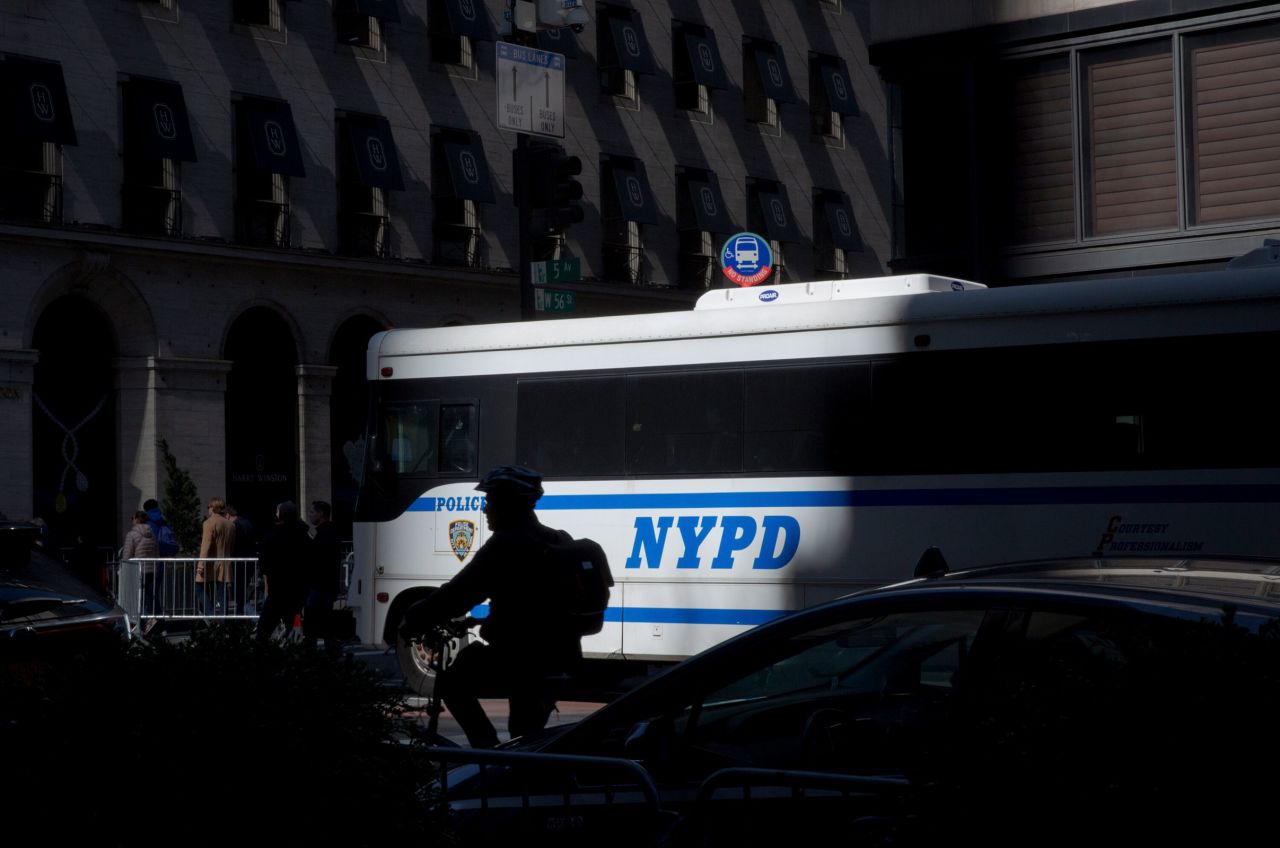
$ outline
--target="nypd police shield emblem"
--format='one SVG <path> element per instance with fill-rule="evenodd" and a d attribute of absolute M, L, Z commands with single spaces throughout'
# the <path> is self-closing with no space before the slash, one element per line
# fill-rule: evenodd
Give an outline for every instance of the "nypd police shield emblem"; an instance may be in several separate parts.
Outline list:
<path fill-rule="evenodd" d="M 465 560 L 471 549 L 475 535 L 476 526 L 474 522 L 467 520 L 456 520 L 449 523 L 449 537 L 452 551 L 460 562 Z"/>

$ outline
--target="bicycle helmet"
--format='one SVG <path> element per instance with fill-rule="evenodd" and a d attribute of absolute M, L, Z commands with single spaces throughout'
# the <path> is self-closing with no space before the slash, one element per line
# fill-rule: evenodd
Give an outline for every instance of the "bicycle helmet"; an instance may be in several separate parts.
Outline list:
<path fill-rule="evenodd" d="M 523 496 L 535 499 L 541 497 L 543 493 L 541 474 L 524 466 L 506 465 L 489 470 L 475 488 L 490 495 L 497 494 Z"/>

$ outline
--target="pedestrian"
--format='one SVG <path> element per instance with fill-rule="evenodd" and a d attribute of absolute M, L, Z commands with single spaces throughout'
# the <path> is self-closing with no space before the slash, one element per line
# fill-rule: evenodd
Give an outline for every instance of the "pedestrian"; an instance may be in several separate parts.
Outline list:
<path fill-rule="evenodd" d="M 257 579 L 256 566 L 257 548 L 254 527 L 248 519 L 240 515 L 237 508 L 229 502 L 226 508 L 227 517 L 234 523 L 236 532 L 233 553 L 235 560 L 233 564 L 234 577 L 233 582 L 235 594 L 235 609 L 238 615 L 253 615 L 256 611 L 257 599 L 254 590 Z"/>
<path fill-rule="evenodd" d="M 328 502 L 317 500 L 308 508 L 308 520 L 313 527 L 311 555 L 305 577 L 306 598 L 303 611 L 303 634 L 307 645 L 314 648 L 319 638 L 324 640 L 326 653 L 333 657 L 340 653 L 340 643 L 333 624 L 333 609 L 340 591 L 342 560 L 341 540 L 331 520 L 332 509 Z"/>
<path fill-rule="evenodd" d="M 297 504 L 287 500 L 276 507 L 276 523 L 266 532 L 259 546 L 259 565 L 265 589 L 265 599 L 260 610 L 256 627 L 256 639 L 260 642 L 268 641 L 278 625 L 283 623 L 287 633 L 292 628 L 295 617 L 301 612 L 304 599 L 303 570 L 310 556 L 311 542 L 306 525 L 299 520 Z"/>
<path fill-rule="evenodd" d="M 155 628 L 158 605 L 156 582 L 157 563 L 153 560 L 158 556 L 158 546 L 146 511 L 140 510 L 134 513 L 131 526 L 125 537 L 121 555 L 122 564 L 130 560 L 142 560 L 137 565 L 140 576 L 141 600 L 139 614 L 147 618 L 143 631 L 144 636 L 148 634 Z"/>
<path fill-rule="evenodd" d="M 235 543 L 235 524 L 225 515 L 226 505 L 222 497 L 214 497 L 209 500 L 207 508 L 208 515 L 203 524 L 200 558 L 197 564 L 195 577 L 197 601 L 197 608 L 202 615 L 225 614 L 228 608 L 228 590 L 232 576 L 231 564 L 226 558 L 232 556 Z"/>
<path fill-rule="evenodd" d="M 546 545 L 570 540 L 570 534 L 541 525 L 533 508 L 543 492 L 540 473 L 521 466 L 501 466 L 486 474 L 476 489 L 486 494 L 483 510 L 492 534 L 470 562 L 432 595 L 408 608 L 400 632 L 401 638 L 418 637 L 432 627 L 464 614 L 488 598 L 490 610 L 479 631 L 484 642 L 469 643 L 436 681 L 443 703 L 461 726 L 473 748 L 490 748 L 499 742 L 496 730 L 479 703 L 479 696 L 504 692 L 509 700 L 509 732 L 513 738 L 543 729 L 555 705 L 545 689 L 548 674 L 571 671 L 581 660 L 580 636 L 573 621 L 557 620 L 549 610 L 560 609 L 558 581 L 533 564 L 545 561 Z"/>
<path fill-rule="evenodd" d="M 166 519 L 157 500 L 152 497 L 143 502 L 142 508 L 148 519 L 148 524 L 157 543 L 158 557 L 165 558 L 173 558 L 179 556 L 180 548 L 176 534 Z M 165 609 L 166 587 L 166 578 L 172 564 L 157 562 L 155 566 L 154 579 L 155 595 L 157 602 L 156 614 L 163 613 Z"/>

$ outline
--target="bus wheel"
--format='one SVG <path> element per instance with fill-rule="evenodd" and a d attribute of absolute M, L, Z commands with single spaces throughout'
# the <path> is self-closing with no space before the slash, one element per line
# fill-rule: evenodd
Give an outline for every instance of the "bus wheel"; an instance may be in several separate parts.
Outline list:
<path fill-rule="evenodd" d="M 436 659 L 434 652 L 417 639 L 407 643 L 403 640 L 396 640 L 396 653 L 401 672 L 409 689 L 420 696 L 430 698 L 433 694 L 437 674 L 433 665 Z"/>
<path fill-rule="evenodd" d="M 403 640 L 396 640 L 396 653 L 398 662 L 407 687 L 417 695 L 428 698 L 433 695 L 440 661 L 434 649 L 416 640 L 407 643 Z M 459 651 L 469 643 L 472 638 L 467 634 L 450 642 L 446 652 L 446 665 L 456 657 Z"/>

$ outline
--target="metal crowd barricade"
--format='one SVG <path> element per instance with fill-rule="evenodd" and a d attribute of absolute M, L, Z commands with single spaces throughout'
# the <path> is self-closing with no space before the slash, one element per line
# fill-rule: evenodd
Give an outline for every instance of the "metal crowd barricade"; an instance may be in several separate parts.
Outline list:
<path fill-rule="evenodd" d="M 184 620 L 225 621 L 233 620 L 256 621 L 264 595 L 256 558 L 211 558 L 158 557 L 122 560 L 115 564 L 112 581 L 116 600 L 134 622 L 152 619 L 169 621 Z"/>

